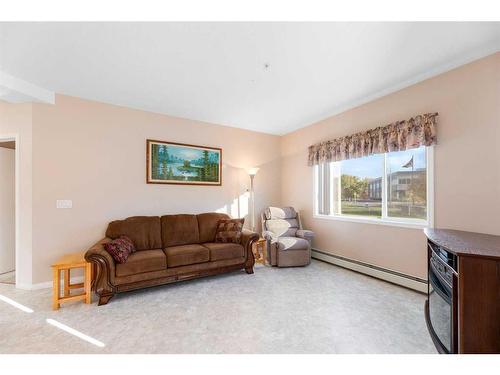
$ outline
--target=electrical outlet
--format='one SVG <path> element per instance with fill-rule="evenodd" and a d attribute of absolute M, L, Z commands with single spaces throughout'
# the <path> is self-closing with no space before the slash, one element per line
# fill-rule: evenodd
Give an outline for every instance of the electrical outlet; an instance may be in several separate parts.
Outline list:
<path fill-rule="evenodd" d="M 72 207 L 72 200 L 57 200 L 56 203 L 56 208 L 61 209 L 71 209 Z"/>

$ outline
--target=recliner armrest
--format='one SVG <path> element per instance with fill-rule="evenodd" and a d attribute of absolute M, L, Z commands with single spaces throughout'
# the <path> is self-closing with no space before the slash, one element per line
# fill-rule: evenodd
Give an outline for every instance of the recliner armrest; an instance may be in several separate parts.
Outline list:
<path fill-rule="evenodd" d="M 272 232 L 270 231 L 265 231 L 262 233 L 262 237 L 267 240 L 269 241 L 274 239 L 278 237 Z"/>
<path fill-rule="evenodd" d="M 296 237 L 299 237 L 308 240 L 312 240 L 314 237 L 315 236 L 313 231 L 307 230 L 297 230 L 296 235 Z"/>

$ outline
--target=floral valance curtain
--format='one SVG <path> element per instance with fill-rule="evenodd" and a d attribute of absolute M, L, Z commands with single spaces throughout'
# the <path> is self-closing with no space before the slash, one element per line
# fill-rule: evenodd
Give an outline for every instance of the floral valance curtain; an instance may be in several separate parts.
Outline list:
<path fill-rule="evenodd" d="M 403 121 L 399 121 L 383 126 L 366 131 L 309 146 L 308 165 L 311 166 L 327 162 L 337 161 L 362 157 L 374 154 L 405 150 L 419 147 L 424 145 L 429 146 L 436 143 L 436 124 L 438 113 L 426 113 Z"/>

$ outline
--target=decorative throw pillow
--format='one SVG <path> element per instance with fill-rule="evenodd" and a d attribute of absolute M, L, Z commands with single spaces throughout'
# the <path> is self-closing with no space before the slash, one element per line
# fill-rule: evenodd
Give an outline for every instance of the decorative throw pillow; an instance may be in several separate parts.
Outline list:
<path fill-rule="evenodd" d="M 224 243 L 241 243 L 241 238 L 244 221 L 244 219 L 222 219 L 218 221 L 217 229 L 215 238 L 215 242 Z"/>
<path fill-rule="evenodd" d="M 104 248 L 113 258 L 117 263 L 125 263 L 128 258 L 130 254 L 136 251 L 135 247 L 132 241 L 126 236 L 121 236 L 114 240 L 104 244 Z"/>

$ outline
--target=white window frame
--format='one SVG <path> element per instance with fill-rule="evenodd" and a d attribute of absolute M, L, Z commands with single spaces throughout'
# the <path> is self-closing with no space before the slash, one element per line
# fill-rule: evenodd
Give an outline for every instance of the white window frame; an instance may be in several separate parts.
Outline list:
<path fill-rule="evenodd" d="M 427 220 L 406 218 L 396 218 L 387 216 L 387 156 L 389 153 L 384 154 L 384 163 L 381 192 L 382 194 L 382 214 L 381 218 L 376 218 L 365 216 L 359 216 L 340 214 L 318 214 L 318 165 L 313 166 L 313 218 L 320 219 L 371 224 L 385 225 L 408 228 L 414 228 L 419 229 L 427 227 L 434 228 L 434 146 L 425 147 L 426 156 L 427 182 L 426 186 L 427 204 Z M 333 189 L 330 187 L 330 212 L 334 212 L 333 207 Z M 329 165 L 333 168 L 333 162 Z M 333 176 L 333 170 L 330 175 Z"/>

